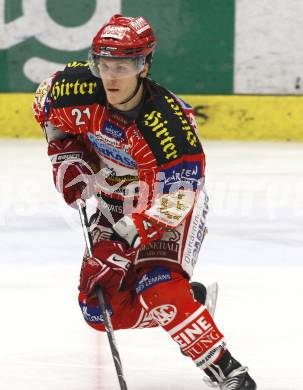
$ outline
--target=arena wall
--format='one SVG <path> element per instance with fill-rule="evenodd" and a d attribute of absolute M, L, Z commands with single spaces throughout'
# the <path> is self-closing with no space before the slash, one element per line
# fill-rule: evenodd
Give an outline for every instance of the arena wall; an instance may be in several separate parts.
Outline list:
<path fill-rule="evenodd" d="M 302 123 L 300 109 L 302 101 L 303 53 L 301 46 L 303 39 L 303 27 L 300 17 L 303 13 L 303 2 L 299 0 L 233 0 L 229 1 L 215 0 L 168 0 L 164 2 L 160 0 L 147 1 L 125 0 L 54 0 L 50 2 L 31 0 L 0 0 L 0 137 L 41 137 L 41 132 L 32 117 L 31 108 L 34 92 L 39 82 L 56 70 L 63 68 L 66 62 L 86 58 L 91 38 L 101 25 L 115 12 L 133 16 L 142 15 L 148 18 L 153 26 L 159 41 L 153 64 L 151 77 L 181 96 L 195 107 L 200 136 L 207 139 L 258 139 L 303 140 Z"/>

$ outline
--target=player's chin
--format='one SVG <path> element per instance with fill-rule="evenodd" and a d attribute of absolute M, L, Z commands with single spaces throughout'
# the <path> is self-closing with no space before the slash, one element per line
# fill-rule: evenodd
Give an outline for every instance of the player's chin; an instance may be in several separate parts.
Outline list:
<path fill-rule="evenodd" d="M 120 102 L 124 100 L 124 96 L 122 94 L 116 93 L 107 93 L 107 98 L 108 102 L 112 105 L 116 105 L 120 103 Z"/>

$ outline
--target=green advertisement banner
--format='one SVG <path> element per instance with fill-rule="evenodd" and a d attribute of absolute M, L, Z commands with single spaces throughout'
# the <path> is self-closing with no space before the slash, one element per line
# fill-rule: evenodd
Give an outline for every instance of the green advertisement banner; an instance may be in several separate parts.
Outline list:
<path fill-rule="evenodd" d="M 177 93 L 189 94 L 232 94 L 233 84 L 234 0 L 223 1 L 219 0 L 156 0 L 150 1 L 120 0 L 0 0 L 0 92 L 33 92 L 40 81 L 59 69 L 68 61 L 85 59 L 93 36 L 101 26 L 115 13 L 122 13 L 129 16 L 145 16 L 153 26 L 159 42 L 154 59 L 152 74 L 152 78 L 163 84 Z"/>

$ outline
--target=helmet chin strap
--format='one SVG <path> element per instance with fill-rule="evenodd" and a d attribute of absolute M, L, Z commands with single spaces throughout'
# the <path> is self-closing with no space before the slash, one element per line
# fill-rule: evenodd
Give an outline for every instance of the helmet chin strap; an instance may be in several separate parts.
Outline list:
<path fill-rule="evenodd" d="M 116 103 L 119 104 L 124 104 L 128 103 L 131 99 L 135 97 L 138 92 L 143 80 L 140 76 L 139 74 L 137 77 L 137 83 L 136 87 L 132 93 L 131 93 L 129 97 L 128 97 L 124 100 L 122 102 Z"/>

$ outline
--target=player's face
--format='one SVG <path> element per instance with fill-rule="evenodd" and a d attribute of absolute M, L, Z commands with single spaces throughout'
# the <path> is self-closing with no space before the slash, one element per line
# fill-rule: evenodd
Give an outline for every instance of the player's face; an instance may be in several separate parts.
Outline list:
<path fill-rule="evenodd" d="M 144 69 L 144 63 L 139 68 L 137 63 L 129 59 L 113 59 L 103 58 L 98 62 L 98 67 L 100 74 L 105 90 L 108 102 L 112 105 L 119 107 L 119 103 L 122 102 L 130 96 L 136 88 L 137 84 L 137 76 L 139 72 L 143 77 L 146 75 Z"/>

